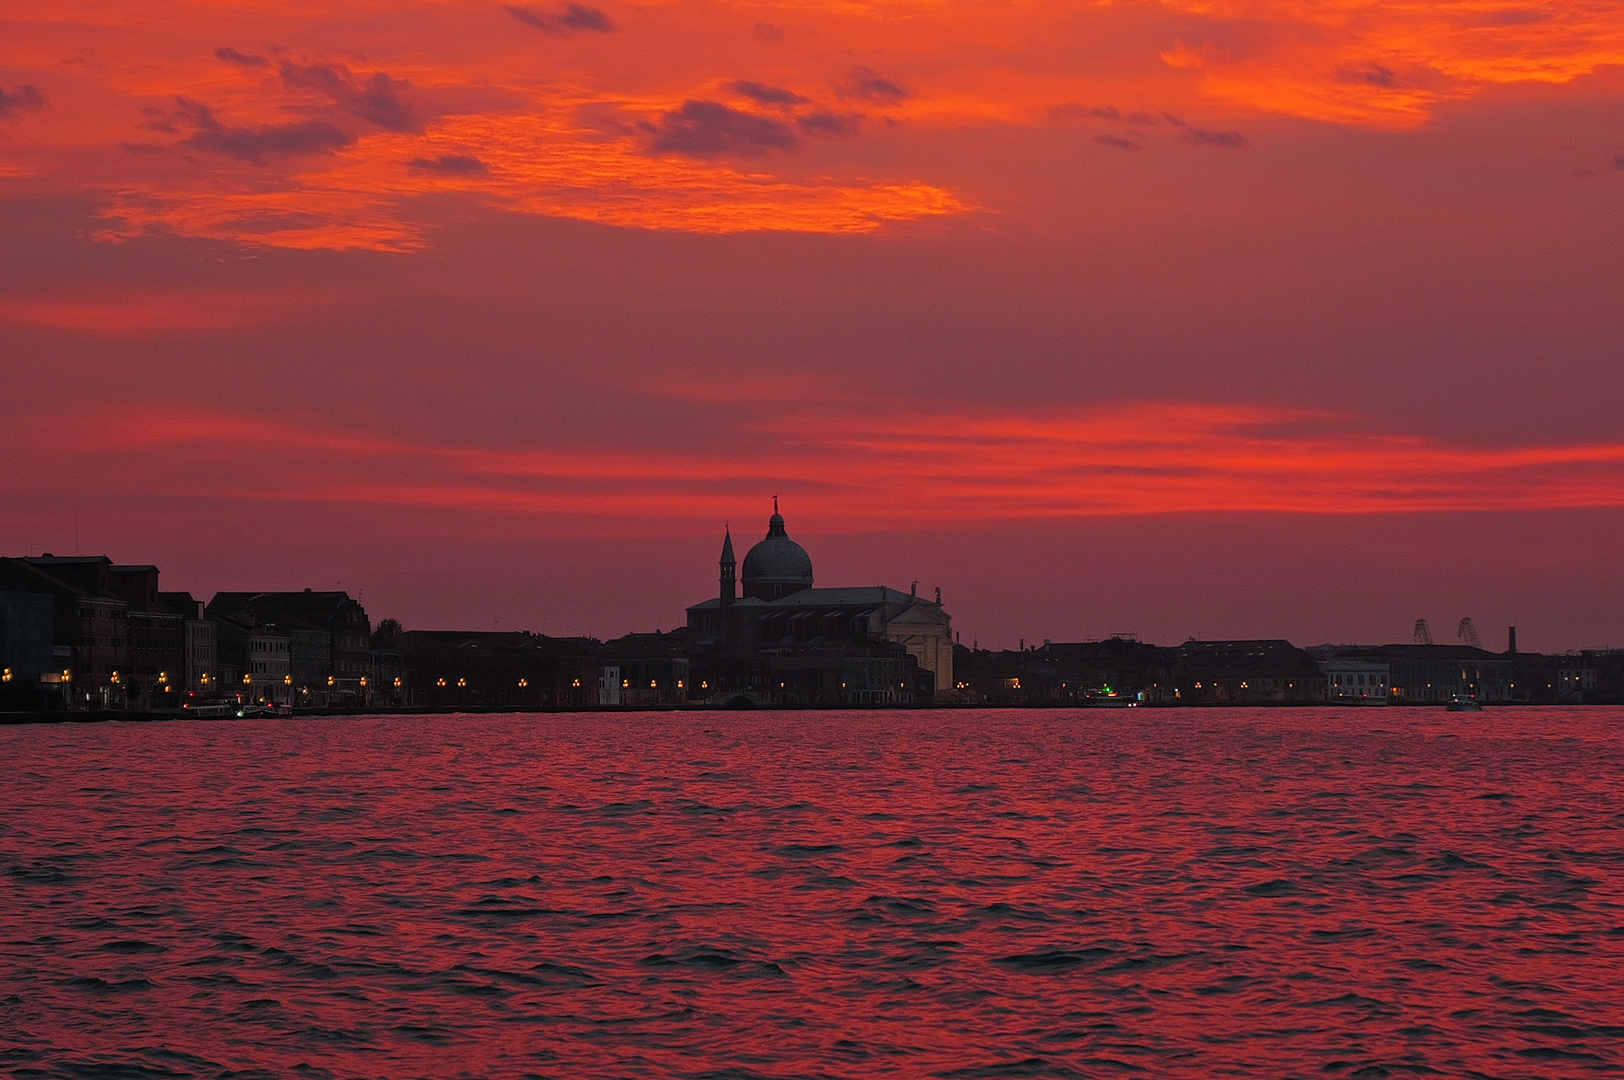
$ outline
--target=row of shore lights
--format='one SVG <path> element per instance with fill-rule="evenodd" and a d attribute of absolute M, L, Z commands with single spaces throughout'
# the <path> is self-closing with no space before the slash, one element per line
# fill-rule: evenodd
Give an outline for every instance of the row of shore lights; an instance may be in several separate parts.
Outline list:
<path fill-rule="evenodd" d="M 0 671 L 0 682 L 12 682 L 14 677 L 13 671 L 9 666 Z M 110 676 L 110 682 L 117 685 L 121 682 L 120 671 L 114 670 Z M 159 681 L 168 690 L 170 681 L 166 672 L 160 672 Z M 200 684 L 206 686 L 210 681 L 209 673 L 202 673 L 200 677 Z M 63 681 L 71 681 L 71 669 L 63 669 L 62 676 Z M 243 681 L 244 685 L 252 685 L 252 676 L 244 674 Z M 369 685 L 369 677 L 361 676 L 359 682 L 362 687 Z M 396 677 L 393 685 L 399 689 L 402 685 L 402 678 Z M 292 685 L 291 674 L 283 678 L 284 685 Z M 327 682 L 328 686 L 333 686 L 337 683 L 334 677 L 329 676 Z M 459 681 L 459 685 L 465 685 L 465 680 Z M 528 684 L 521 679 L 521 686 Z M 445 685 L 443 678 L 439 685 Z"/>
<path fill-rule="evenodd" d="M 366 688 L 369 684 L 369 677 L 361 676 L 359 680 L 359 685 Z M 246 685 L 251 685 L 253 676 L 245 674 L 242 681 Z M 330 688 L 336 685 L 336 678 L 330 675 L 327 680 L 327 684 Z M 283 685 L 292 685 L 291 674 L 283 677 Z M 396 677 L 393 683 L 394 687 L 399 689 L 402 685 L 401 677 Z M 209 680 L 206 674 L 201 677 L 201 682 L 206 684 Z"/>
<path fill-rule="evenodd" d="M 0 670 L 0 682 L 8 683 L 14 680 L 13 668 L 7 667 Z M 71 681 L 71 669 L 64 669 L 61 674 L 62 681 Z M 118 672 L 112 672 L 112 682 L 118 682 Z"/>
<path fill-rule="evenodd" d="M 467 687 L 467 678 L 459 678 L 456 683 L 457 688 Z M 443 677 L 438 679 L 436 685 L 443 688 L 448 686 L 448 680 Z M 521 678 L 518 682 L 519 688 L 527 688 L 529 684 L 527 678 Z M 630 689 L 630 679 L 622 679 L 622 688 Z M 677 680 L 676 685 L 677 689 L 683 689 L 685 685 L 684 680 Z M 657 680 L 651 680 L 649 685 L 651 689 L 657 689 Z M 581 680 L 577 678 L 573 682 L 573 686 L 578 689 L 581 685 Z M 703 683 L 703 687 L 708 689 L 708 681 Z M 396 686 L 400 686 L 400 680 L 396 678 Z"/>

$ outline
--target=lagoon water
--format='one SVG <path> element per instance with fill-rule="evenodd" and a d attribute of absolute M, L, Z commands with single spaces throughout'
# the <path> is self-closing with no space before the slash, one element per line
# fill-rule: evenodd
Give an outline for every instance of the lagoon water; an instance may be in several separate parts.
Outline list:
<path fill-rule="evenodd" d="M 1473 714 L 1392 710 L 1192 710 L 455 716 L 35 726 L 0 729 L 0 1070 L 27 1077 L 843 1077 L 1582 1076 L 1624 1069 L 1624 709 L 1509 709 Z"/>

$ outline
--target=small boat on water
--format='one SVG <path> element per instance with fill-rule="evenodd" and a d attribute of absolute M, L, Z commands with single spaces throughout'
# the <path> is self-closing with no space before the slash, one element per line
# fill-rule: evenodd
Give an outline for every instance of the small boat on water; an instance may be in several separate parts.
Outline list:
<path fill-rule="evenodd" d="M 1099 690 L 1087 691 L 1082 699 L 1078 704 L 1086 708 L 1128 708 L 1137 706 L 1138 702 L 1135 698 L 1122 695 L 1107 687 Z"/>
<path fill-rule="evenodd" d="M 1450 700 L 1446 706 L 1447 711 L 1456 712 L 1481 711 L 1482 707 L 1480 702 L 1474 697 L 1457 695 Z"/>

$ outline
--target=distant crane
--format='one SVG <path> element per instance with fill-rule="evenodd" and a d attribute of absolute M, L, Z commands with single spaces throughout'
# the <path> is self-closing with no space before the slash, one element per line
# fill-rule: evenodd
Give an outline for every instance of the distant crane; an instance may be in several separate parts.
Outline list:
<path fill-rule="evenodd" d="M 1470 647 L 1480 649 L 1482 646 L 1471 617 L 1463 617 L 1460 621 L 1457 634 L 1460 640 Z"/>
<path fill-rule="evenodd" d="M 1415 623 L 1414 630 L 1414 643 L 1420 645 L 1430 645 L 1434 643 L 1426 618 L 1418 618 Z"/>

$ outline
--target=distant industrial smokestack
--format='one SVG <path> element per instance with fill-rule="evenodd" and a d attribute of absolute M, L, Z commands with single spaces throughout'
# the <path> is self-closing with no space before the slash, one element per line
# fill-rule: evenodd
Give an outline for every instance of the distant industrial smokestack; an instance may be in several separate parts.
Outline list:
<path fill-rule="evenodd" d="M 1515 625 L 1508 627 L 1508 653 L 1511 655 L 1517 655 L 1517 629 Z"/>

